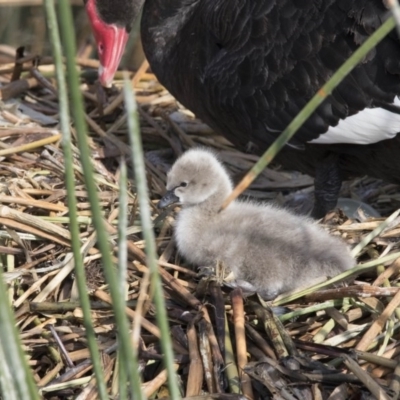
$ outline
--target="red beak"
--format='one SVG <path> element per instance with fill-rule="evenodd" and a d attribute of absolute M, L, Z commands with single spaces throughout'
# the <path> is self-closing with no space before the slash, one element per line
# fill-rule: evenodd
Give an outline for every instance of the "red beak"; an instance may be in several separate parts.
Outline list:
<path fill-rule="evenodd" d="M 110 87 L 124 52 L 129 35 L 125 28 L 112 24 L 108 24 L 101 19 L 97 11 L 95 4 L 95 0 L 89 0 L 86 4 L 86 10 L 90 21 L 97 45 L 100 63 L 99 72 L 99 79 L 101 84 L 106 87 Z"/>

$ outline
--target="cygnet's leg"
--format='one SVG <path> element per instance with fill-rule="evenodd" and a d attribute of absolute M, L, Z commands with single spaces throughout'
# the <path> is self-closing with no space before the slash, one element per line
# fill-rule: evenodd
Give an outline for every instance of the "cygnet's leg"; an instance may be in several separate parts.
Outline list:
<path fill-rule="evenodd" d="M 323 218 L 327 213 L 336 207 L 340 189 L 342 183 L 341 172 L 339 166 L 339 155 L 331 153 L 322 159 L 316 166 L 316 171 L 314 183 L 315 187 L 315 201 L 311 216 L 317 219 Z"/>

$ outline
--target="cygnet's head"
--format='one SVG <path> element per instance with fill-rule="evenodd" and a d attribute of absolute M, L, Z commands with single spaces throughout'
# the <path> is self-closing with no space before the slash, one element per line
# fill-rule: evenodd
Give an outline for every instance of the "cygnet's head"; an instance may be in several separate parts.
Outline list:
<path fill-rule="evenodd" d="M 205 149 L 192 149 L 187 151 L 176 161 L 167 175 L 167 192 L 157 205 L 160 209 L 170 204 L 178 202 L 184 206 L 200 204 L 213 197 L 214 202 L 220 201 L 220 204 L 214 204 L 219 207 L 232 190 L 232 184 L 228 174 L 225 169 L 214 154 L 210 151 Z"/>

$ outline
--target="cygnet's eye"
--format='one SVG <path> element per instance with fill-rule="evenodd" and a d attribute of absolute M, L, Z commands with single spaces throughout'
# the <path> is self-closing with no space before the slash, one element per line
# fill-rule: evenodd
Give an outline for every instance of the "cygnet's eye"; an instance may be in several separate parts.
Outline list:
<path fill-rule="evenodd" d="M 187 187 L 188 186 L 188 182 L 181 182 L 180 187 Z"/>

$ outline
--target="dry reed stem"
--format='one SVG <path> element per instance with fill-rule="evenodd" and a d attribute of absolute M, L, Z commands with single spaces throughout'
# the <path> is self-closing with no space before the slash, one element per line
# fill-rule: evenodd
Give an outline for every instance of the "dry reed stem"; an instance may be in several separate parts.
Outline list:
<path fill-rule="evenodd" d="M 16 97 L 30 89 L 37 87 L 39 83 L 36 78 L 31 78 L 10 82 L 10 83 L 4 86 L 0 90 L 0 100 L 6 101 L 7 100 Z"/>
<path fill-rule="evenodd" d="M 58 272 L 49 272 L 51 273 L 45 275 L 32 284 L 33 285 L 20 296 L 14 303 L 14 307 L 17 308 L 25 302 L 29 297 L 29 296 L 36 292 L 41 287 L 43 283 L 56 274 Z"/>
<path fill-rule="evenodd" d="M 94 376 L 88 384 L 76 398 L 76 400 L 94 400 L 98 399 L 98 395 L 96 378 Z M 103 361 L 104 375 L 106 382 L 110 379 L 115 361 L 114 359 L 110 359 L 109 356 L 103 354 Z"/>
<path fill-rule="evenodd" d="M 139 315 L 133 310 L 127 307 L 126 308 L 125 310 L 127 315 L 132 321 L 136 319 L 136 318 L 140 318 L 141 320 L 141 325 L 149 332 L 158 338 L 160 338 L 160 332 L 157 326 L 151 323 L 147 320 L 141 316 Z M 97 290 L 92 294 L 96 297 L 101 300 L 110 304 L 112 303 L 111 297 L 105 292 L 101 290 Z"/>
<path fill-rule="evenodd" d="M 400 259 L 396 259 L 387 269 L 378 276 L 372 284 L 374 286 L 379 286 L 383 284 L 385 280 L 390 279 L 391 276 L 399 272 L 400 270 Z"/>
<path fill-rule="evenodd" d="M 2 195 L 0 193 L 0 203 L 14 204 L 23 205 L 30 207 L 35 207 L 39 209 L 43 209 L 51 211 L 60 212 L 64 212 L 68 211 L 68 208 L 62 205 L 49 203 L 49 202 L 38 200 L 26 199 L 17 197 Z"/>
<path fill-rule="evenodd" d="M 209 284 L 211 299 L 212 297 L 212 304 L 215 317 L 215 327 L 216 337 L 222 357 L 224 357 L 225 352 L 226 332 L 226 313 L 225 308 L 224 299 L 221 288 L 213 279 Z M 210 321 L 208 314 L 205 314 L 205 320 Z"/>
<path fill-rule="evenodd" d="M 17 126 L 15 126 L 11 128 L 4 127 L 0 127 L 0 138 L 5 138 L 13 136 L 22 135 L 24 136 L 33 134 L 42 133 L 50 135 L 54 135 L 59 134 L 58 130 L 52 128 L 48 128 L 40 126 L 34 127 L 25 126 L 21 127 Z"/>
<path fill-rule="evenodd" d="M 276 356 L 273 350 L 269 344 L 266 341 L 250 324 L 246 324 L 246 330 L 247 334 L 251 337 L 252 340 L 263 353 L 267 356 L 275 360 L 276 360 Z"/>
<path fill-rule="evenodd" d="M 254 397 L 250 377 L 243 371 L 248 362 L 247 357 L 247 352 L 245 332 L 245 324 L 244 309 L 242 291 L 240 288 L 235 288 L 231 293 L 233 316 L 233 321 L 235 333 L 236 347 L 236 353 L 238 368 L 240 372 L 241 389 L 244 396 L 249 399 L 253 399 Z"/>
<path fill-rule="evenodd" d="M 201 310 L 203 315 L 204 320 L 207 322 L 208 335 L 210 343 L 212 350 L 214 365 L 218 368 L 223 365 L 224 362 L 220 347 L 217 340 L 209 314 L 207 309 L 204 305 Z"/>
<path fill-rule="evenodd" d="M 58 142 L 61 138 L 61 134 L 56 134 L 40 140 L 34 142 L 19 146 L 13 147 L 11 147 L 7 149 L 0 150 L 0 157 L 3 156 L 15 154 L 33 150 L 46 145 Z"/>
<path fill-rule="evenodd" d="M 144 394 L 147 398 L 151 396 L 167 381 L 167 373 L 165 369 L 164 369 L 153 379 L 152 380 L 147 382 L 142 385 L 143 391 Z M 176 364 L 174 366 L 177 371 L 180 365 Z"/>
<path fill-rule="evenodd" d="M 394 371 L 393 372 L 392 378 L 390 384 L 390 389 L 392 392 L 391 394 L 393 399 L 399 398 L 400 392 L 400 365 L 397 365 Z"/>
<path fill-rule="evenodd" d="M 268 336 L 273 345 L 273 346 L 278 357 L 279 358 L 285 357 L 289 355 L 288 351 L 283 341 L 278 328 L 275 323 L 273 316 L 273 314 L 269 311 L 254 303 L 248 306 L 250 306 L 257 316 L 257 317 L 263 325 Z"/>
<path fill-rule="evenodd" d="M 363 351 L 367 350 L 369 346 L 375 338 L 378 333 L 381 332 L 386 322 L 392 315 L 395 310 L 400 304 L 400 292 L 397 292 L 396 294 L 381 314 L 371 326 L 356 346 L 356 350 L 360 350 Z"/>
<path fill-rule="evenodd" d="M 212 359 L 211 348 L 210 343 L 208 339 L 208 334 L 206 322 L 204 320 L 199 322 L 199 347 L 204 373 L 204 377 L 207 387 L 208 393 L 216 393 L 216 387 L 214 379 Z"/>
<path fill-rule="evenodd" d="M 62 228 L 57 225 L 44 221 L 37 217 L 24 213 L 15 210 L 9 207 L 0 205 L 0 217 L 14 220 L 14 221 L 31 226 L 37 230 L 40 230 L 50 234 L 58 236 L 66 240 L 70 240 L 70 232 L 67 230 Z"/>
<path fill-rule="evenodd" d="M 66 247 L 69 247 L 70 245 L 69 241 L 50 234 L 45 232 L 39 228 L 35 228 L 30 225 L 18 222 L 13 219 L 0 217 L 0 224 L 4 225 L 4 226 L 12 228 L 18 231 L 23 231 L 50 241 L 53 241 L 57 243 Z M 39 222 L 37 221 L 40 227 L 42 221 L 38 219 L 40 222 Z M 24 219 L 24 217 L 21 218 Z"/>
<path fill-rule="evenodd" d="M 341 400 L 347 398 L 348 394 L 347 386 L 344 384 L 341 385 L 336 387 L 328 398 L 328 400 Z"/>
<path fill-rule="evenodd" d="M 360 367 L 351 357 L 347 355 L 343 355 L 345 365 L 358 377 L 375 397 L 376 398 L 382 400 L 389 400 L 391 399 L 386 393 L 381 386 L 380 386 L 364 371 Z"/>
<path fill-rule="evenodd" d="M 381 288 L 376 286 L 366 285 L 355 285 L 341 288 L 329 289 L 323 291 L 315 292 L 311 294 L 305 296 L 305 299 L 310 302 L 322 302 L 333 299 L 354 298 L 383 297 L 388 297 L 393 296 L 399 292 L 400 288 L 394 287 L 389 287 Z"/>
<path fill-rule="evenodd" d="M 64 367 L 64 365 L 61 361 L 60 363 L 56 364 L 54 368 L 47 373 L 42 379 L 37 382 L 38 387 L 42 387 L 46 385 L 56 377 Z"/>
<path fill-rule="evenodd" d="M 186 388 L 186 397 L 200 395 L 203 382 L 203 367 L 197 341 L 197 336 L 195 326 L 193 322 L 188 325 L 187 336 L 189 351 L 190 362 Z"/>

